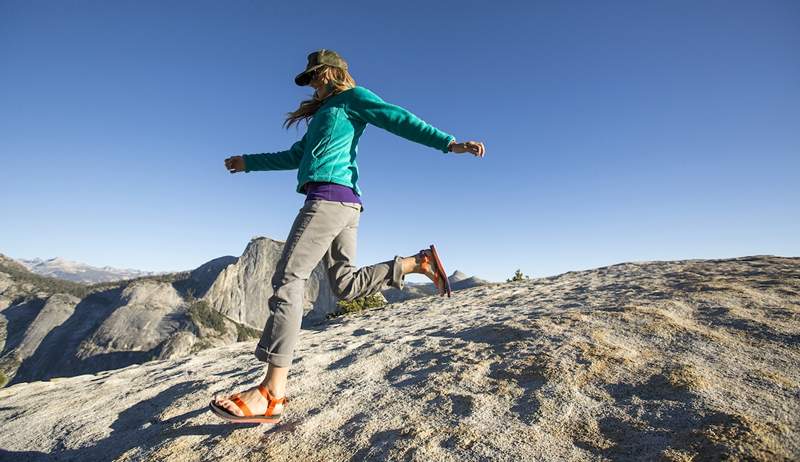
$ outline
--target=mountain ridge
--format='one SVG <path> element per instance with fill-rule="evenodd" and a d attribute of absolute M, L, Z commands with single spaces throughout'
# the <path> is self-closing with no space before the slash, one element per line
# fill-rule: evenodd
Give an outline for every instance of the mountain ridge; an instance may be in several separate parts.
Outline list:
<path fill-rule="evenodd" d="M 167 272 L 144 271 L 136 269 L 125 269 L 108 266 L 98 267 L 60 257 L 53 257 L 46 259 L 39 258 L 27 259 L 15 259 L 33 273 L 46 276 L 87 284 L 92 284 L 106 282 L 112 282 L 146 276 L 171 273 Z"/>

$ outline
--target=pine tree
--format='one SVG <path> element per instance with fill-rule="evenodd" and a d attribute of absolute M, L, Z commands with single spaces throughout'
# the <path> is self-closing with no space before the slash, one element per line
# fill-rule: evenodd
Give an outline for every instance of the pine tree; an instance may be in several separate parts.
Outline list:
<path fill-rule="evenodd" d="M 506 282 L 514 282 L 521 281 L 525 279 L 529 279 L 529 276 L 522 273 L 521 269 L 517 269 L 514 275 L 511 279 L 507 279 Z"/>

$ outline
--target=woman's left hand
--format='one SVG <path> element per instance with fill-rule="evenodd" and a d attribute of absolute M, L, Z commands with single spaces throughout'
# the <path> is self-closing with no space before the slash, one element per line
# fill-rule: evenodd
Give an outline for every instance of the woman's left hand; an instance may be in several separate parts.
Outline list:
<path fill-rule="evenodd" d="M 226 158 L 224 162 L 227 170 L 231 173 L 241 172 L 245 170 L 244 158 L 241 156 L 231 156 L 233 157 Z"/>
<path fill-rule="evenodd" d="M 473 141 L 469 141 L 461 143 L 452 142 L 449 147 L 451 152 L 456 153 L 465 153 L 469 152 L 477 157 L 482 158 L 485 153 L 485 148 L 483 142 Z"/>

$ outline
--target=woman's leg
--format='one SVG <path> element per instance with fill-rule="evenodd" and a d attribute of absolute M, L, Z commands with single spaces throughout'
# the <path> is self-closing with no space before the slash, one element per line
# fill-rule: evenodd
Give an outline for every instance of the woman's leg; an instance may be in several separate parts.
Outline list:
<path fill-rule="evenodd" d="M 357 240 L 357 233 L 360 217 L 360 213 L 353 216 L 350 221 L 333 240 L 330 247 L 325 255 L 330 284 L 334 292 L 339 299 L 348 300 L 370 295 L 392 287 L 402 289 L 404 285 L 404 274 L 417 273 L 427 274 L 433 281 L 433 274 L 426 273 L 419 267 L 421 253 L 408 257 L 396 256 L 391 260 L 360 268 L 355 267 Z M 351 207 L 361 210 L 359 204 L 347 204 Z"/>
<path fill-rule="evenodd" d="M 305 288 L 307 280 L 320 261 L 326 254 L 333 241 L 352 220 L 359 211 L 335 201 L 316 200 L 303 207 L 293 225 L 272 279 L 274 293 L 268 300 L 270 314 L 255 352 L 257 358 L 274 366 L 287 368 L 291 365 L 294 349 L 300 329 L 303 314 Z"/>
<path fill-rule="evenodd" d="M 330 247 L 325 255 L 325 260 L 328 270 L 329 282 L 334 293 L 339 299 L 348 300 L 376 293 L 390 287 L 396 287 L 402 289 L 404 283 L 402 257 L 397 256 L 393 259 L 373 265 L 360 268 L 355 267 L 357 240 L 357 233 L 360 217 L 360 210 L 333 240 Z"/>
<path fill-rule="evenodd" d="M 351 222 L 353 215 L 358 215 L 359 211 L 340 202 L 315 200 L 307 202 L 300 210 L 292 226 L 272 279 L 273 293 L 268 302 L 270 313 L 255 352 L 257 358 L 268 363 L 267 373 L 263 383 L 277 399 L 284 396 L 289 367 L 292 362 L 294 349 L 299 335 L 303 312 L 305 285 L 313 270 L 329 249 L 333 240 Z M 239 396 L 255 414 L 262 413 L 266 410 L 266 399 L 253 387 Z M 225 398 L 217 398 L 217 403 L 236 415 L 241 415 L 236 404 Z M 276 408 L 275 412 L 281 412 L 281 408 Z"/>

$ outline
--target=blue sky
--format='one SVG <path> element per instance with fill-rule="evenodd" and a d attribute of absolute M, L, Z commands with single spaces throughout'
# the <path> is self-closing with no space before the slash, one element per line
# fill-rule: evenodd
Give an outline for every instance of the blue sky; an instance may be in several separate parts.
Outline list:
<path fill-rule="evenodd" d="M 732 257 L 759 254 L 800 256 L 800 53 L 800 3 L 792 1 L 426 2 L 313 2 L 220 1 L 0 1 L 0 228 L 0 252 L 18 258 L 59 256 L 92 264 L 160 271 L 190 269 L 221 255 L 240 255 L 251 236 L 267 236 L 284 241 L 304 197 L 295 192 L 296 171 L 228 174 L 222 159 L 235 154 L 283 151 L 303 135 L 306 127 L 283 129 L 282 120 L 313 90 L 293 84 L 293 77 L 305 67 L 307 54 L 322 47 L 336 50 L 347 60 L 355 81 L 459 139 L 485 142 L 486 157 L 448 155 L 369 126 L 360 140 L 358 160 L 365 208 L 359 230 L 358 266 L 413 253 L 435 242 L 447 268 L 497 281 L 510 277 L 517 268 L 535 277 L 629 261 Z"/>

